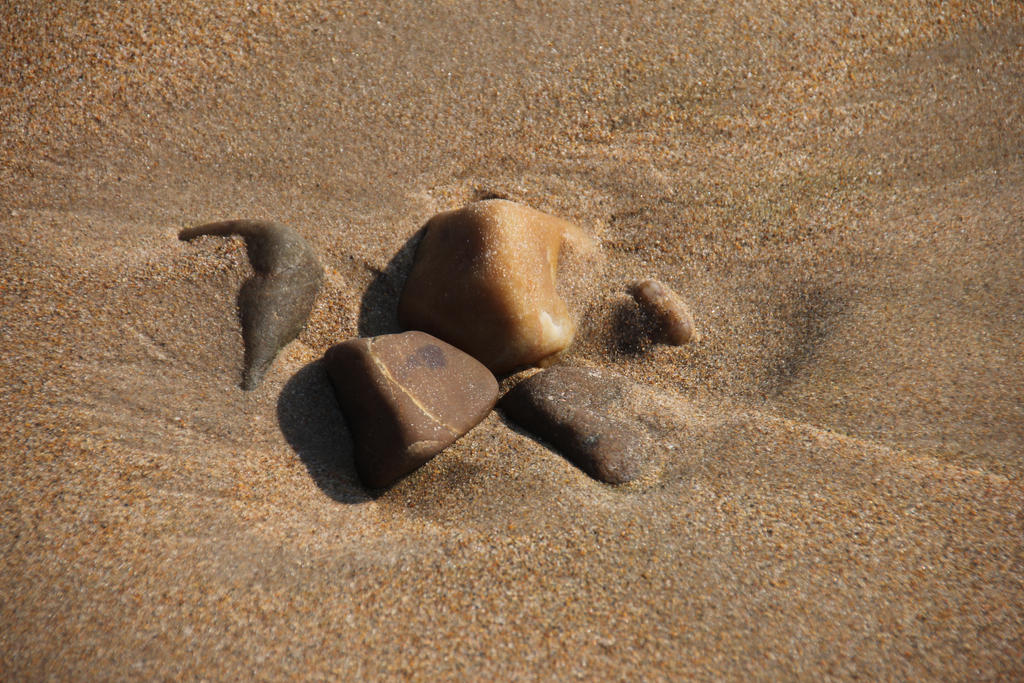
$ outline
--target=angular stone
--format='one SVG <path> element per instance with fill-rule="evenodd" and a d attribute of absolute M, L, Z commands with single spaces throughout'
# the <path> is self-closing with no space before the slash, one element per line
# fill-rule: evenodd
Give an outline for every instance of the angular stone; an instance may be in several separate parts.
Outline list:
<path fill-rule="evenodd" d="M 648 279 L 631 285 L 630 292 L 654 326 L 656 339 L 672 345 L 682 345 L 692 341 L 700 341 L 700 334 L 696 331 L 693 319 L 688 307 L 679 295 L 658 280 Z"/>
<path fill-rule="evenodd" d="M 386 487 L 423 465 L 481 421 L 496 403 L 498 388 L 496 379 L 482 364 L 458 349 L 423 332 L 411 332 L 350 340 L 332 347 L 325 353 L 325 365 L 353 436 L 355 466 L 361 480 L 370 488 Z"/>
<path fill-rule="evenodd" d="M 500 406 L 508 417 L 562 452 L 564 456 L 593 478 L 612 484 L 626 483 L 643 475 L 647 464 L 646 430 L 623 411 L 623 404 L 627 399 L 632 382 L 621 376 L 578 367 L 556 366 L 535 374 L 514 387 L 502 400 Z"/>
<path fill-rule="evenodd" d="M 568 347 L 576 331 L 576 321 L 558 292 L 559 260 L 562 251 L 597 254 L 596 244 L 573 224 L 512 201 L 494 199 L 471 203 L 462 209 L 439 214 L 429 221 L 399 303 L 399 319 L 404 328 L 425 330 L 468 352 L 497 374 L 538 362 Z"/>

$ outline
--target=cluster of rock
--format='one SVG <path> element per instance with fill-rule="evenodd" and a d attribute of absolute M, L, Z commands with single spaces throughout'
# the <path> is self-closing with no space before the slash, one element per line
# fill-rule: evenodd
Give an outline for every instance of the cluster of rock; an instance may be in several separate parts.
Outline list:
<path fill-rule="evenodd" d="M 366 486 L 387 487 L 434 456 L 482 420 L 498 400 L 498 385 L 494 376 L 526 366 L 548 364 L 573 341 L 577 322 L 558 292 L 559 258 L 568 251 L 597 258 L 596 244 L 574 224 L 507 200 L 484 200 L 434 217 L 428 223 L 399 302 L 399 322 L 411 332 L 348 341 L 329 349 L 325 357 L 328 371 L 353 432 L 357 470 Z M 551 444 L 588 475 L 615 485 L 635 480 L 646 472 L 645 431 L 619 410 L 631 383 L 623 377 L 576 367 L 556 366 L 535 374 L 513 388 L 500 403 L 507 417 Z M 679 296 L 657 281 L 644 281 L 631 289 L 639 305 L 659 324 L 665 343 L 682 344 L 696 338 L 692 318 Z"/>
<path fill-rule="evenodd" d="M 364 484 L 372 488 L 386 487 L 418 468 L 478 424 L 498 402 L 496 375 L 527 366 L 550 364 L 574 339 L 577 322 L 559 292 L 559 259 L 567 255 L 585 262 L 599 258 L 596 243 L 571 223 L 511 201 L 494 199 L 471 203 L 462 209 L 439 214 L 428 222 L 399 302 L 399 321 L 409 332 L 348 340 L 327 350 L 325 366 L 353 435 L 356 470 Z M 508 417 L 552 445 L 591 477 L 613 484 L 629 482 L 645 474 L 644 432 L 619 409 L 631 383 L 621 377 L 582 368 L 558 366 L 537 373 L 511 389 L 500 405 Z M 244 388 L 256 386 L 280 348 L 298 334 L 310 312 L 323 273 L 307 243 L 293 231 L 271 224 L 240 221 L 203 226 L 180 233 L 183 240 L 204 234 L 243 234 L 256 275 L 239 296 L 247 354 Z M 679 345 L 697 338 L 692 319 L 683 301 L 663 284 L 648 279 L 631 287 L 636 301 L 657 324 L 664 342 Z"/>
<path fill-rule="evenodd" d="M 398 305 L 399 322 L 411 332 L 343 342 L 327 351 L 325 361 L 337 396 L 354 433 L 356 469 L 366 486 L 385 487 L 417 468 L 484 419 L 498 399 L 498 384 L 494 375 L 550 360 L 572 342 L 577 323 L 556 288 L 560 256 L 567 251 L 597 256 L 596 244 L 573 224 L 511 201 L 495 199 L 475 202 L 459 210 L 442 213 L 428 221 Z"/>

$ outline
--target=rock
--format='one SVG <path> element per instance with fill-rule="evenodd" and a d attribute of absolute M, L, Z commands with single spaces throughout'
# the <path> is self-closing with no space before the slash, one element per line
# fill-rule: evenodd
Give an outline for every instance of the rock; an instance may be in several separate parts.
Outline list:
<path fill-rule="evenodd" d="M 657 280 L 649 279 L 632 284 L 630 293 L 656 327 L 656 339 L 672 345 L 682 345 L 692 341 L 700 341 L 700 335 L 696 330 L 692 316 L 685 302 L 671 289 Z"/>
<path fill-rule="evenodd" d="M 180 240 L 190 240 L 203 235 L 239 235 L 245 239 L 248 256 L 255 274 L 243 284 L 238 296 L 238 305 L 245 347 L 245 367 L 241 388 L 250 390 L 258 386 L 280 349 L 297 337 L 306 323 L 314 304 L 322 281 L 323 271 L 312 248 L 303 237 L 288 227 L 268 222 L 237 220 L 208 224 L 183 230 L 179 234 Z"/>
<path fill-rule="evenodd" d="M 442 338 L 477 358 L 495 373 L 504 373 L 521 366 L 535 364 L 565 349 L 572 342 L 577 323 L 558 292 L 559 260 L 563 251 L 582 256 L 597 254 L 597 245 L 573 224 L 523 205 L 500 199 L 473 202 L 462 209 L 435 215 L 428 223 L 398 305 L 399 320 L 405 328 L 423 330 Z"/>
<path fill-rule="evenodd" d="M 332 347 L 325 353 L 325 365 L 353 436 L 355 465 L 362 482 L 370 488 L 386 487 L 423 465 L 482 420 L 496 403 L 498 388 L 496 379 L 483 365 L 462 351 L 426 333 L 410 332 L 349 340 Z"/>
<path fill-rule="evenodd" d="M 568 459 L 593 478 L 612 484 L 626 483 L 644 475 L 647 463 L 646 429 L 629 416 L 623 405 L 628 399 L 632 383 L 621 376 L 578 367 L 556 366 L 535 374 L 514 387 L 501 401 L 501 408 L 509 418 L 555 447 Z"/>

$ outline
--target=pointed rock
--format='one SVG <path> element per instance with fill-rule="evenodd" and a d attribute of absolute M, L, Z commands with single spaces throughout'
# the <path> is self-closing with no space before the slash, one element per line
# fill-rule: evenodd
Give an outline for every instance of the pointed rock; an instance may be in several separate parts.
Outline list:
<path fill-rule="evenodd" d="M 325 355 L 325 364 L 339 402 L 353 435 L 356 469 L 363 483 L 370 488 L 385 488 L 420 467 L 482 420 L 496 403 L 498 388 L 496 379 L 482 364 L 462 351 L 426 333 L 411 332 L 350 340 L 330 348 Z"/>
<path fill-rule="evenodd" d="M 463 209 L 438 214 L 429 221 L 399 303 L 399 320 L 405 328 L 425 330 L 468 352 L 497 374 L 538 362 L 568 347 L 576 331 L 576 321 L 558 292 L 559 260 L 563 250 L 587 257 L 597 255 L 597 245 L 574 224 L 514 202 L 496 199 L 472 202 Z"/>
<path fill-rule="evenodd" d="M 501 408 L 509 418 L 555 447 L 569 460 L 593 478 L 612 484 L 626 483 L 644 475 L 648 464 L 647 431 L 623 412 L 623 403 L 627 400 L 632 383 L 622 376 L 577 367 L 557 366 L 535 374 L 514 387 L 501 401 Z"/>
<path fill-rule="evenodd" d="M 310 244 L 291 228 L 269 222 L 237 220 L 202 225 L 179 232 L 180 240 L 189 240 L 206 235 L 238 235 L 245 238 L 247 253 L 255 275 L 243 284 L 238 296 L 238 306 L 245 346 L 245 367 L 242 383 L 242 389 L 250 390 L 258 386 L 280 349 L 297 337 L 305 325 L 315 302 L 323 276 L 323 271 Z"/>

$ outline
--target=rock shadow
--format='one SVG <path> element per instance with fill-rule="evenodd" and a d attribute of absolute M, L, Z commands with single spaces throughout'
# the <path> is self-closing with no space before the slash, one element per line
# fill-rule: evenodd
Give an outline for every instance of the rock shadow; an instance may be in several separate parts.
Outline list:
<path fill-rule="evenodd" d="M 507 429 L 538 444 L 564 460 L 571 462 L 555 445 L 538 435 L 524 427 L 510 417 L 503 408 L 500 399 L 494 410 L 500 420 Z"/>
<path fill-rule="evenodd" d="M 765 378 L 761 384 L 767 395 L 779 395 L 810 369 L 818 359 L 820 349 L 834 329 L 836 322 L 845 311 L 848 305 L 846 299 L 834 287 L 815 285 L 803 288 L 795 288 L 779 298 L 781 302 L 776 308 L 776 317 L 784 322 L 788 342 L 780 355 L 767 364 Z"/>
<path fill-rule="evenodd" d="M 277 417 L 279 426 L 287 441 L 300 458 L 318 487 L 335 501 L 350 504 L 364 503 L 373 500 L 374 496 L 361 485 L 354 465 L 352 440 L 321 358 L 300 369 L 286 384 L 279 395 L 277 403 Z"/>
<path fill-rule="evenodd" d="M 651 322 L 633 299 L 616 301 L 612 306 L 610 329 L 611 333 L 607 340 L 606 349 L 613 354 L 617 354 L 625 356 L 638 356 L 642 354 L 653 345 L 653 332 Z"/>
<path fill-rule="evenodd" d="M 377 271 L 374 278 L 367 288 L 361 300 L 357 329 L 362 338 L 403 331 L 398 321 L 397 308 L 401 292 L 412 265 L 417 247 L 425 232 L 425 223 L 411 236 L 392 258 L 383 271 Z"/>

